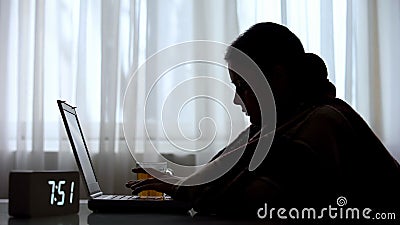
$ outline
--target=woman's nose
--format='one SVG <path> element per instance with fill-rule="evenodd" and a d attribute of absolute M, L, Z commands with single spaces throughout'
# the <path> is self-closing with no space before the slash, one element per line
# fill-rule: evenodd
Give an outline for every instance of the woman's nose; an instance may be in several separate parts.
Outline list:
<path fill-rule="evenodd" d="M 239 95 L 238 95 L 236 92 L 234 96 L 233 103 L 236 105 L 242 105 L 243 104 L 241 99 Z"/>
<path fill-rule="evenodd" d="M 242 111 L 245 112 L 246 112 L 246 108 L 245 103 L 244 103 L 242 98 L 236 93 L 235 94 L 235 98 L 234 96 L 233 103 L 236 105 L 241 106 Z"/>

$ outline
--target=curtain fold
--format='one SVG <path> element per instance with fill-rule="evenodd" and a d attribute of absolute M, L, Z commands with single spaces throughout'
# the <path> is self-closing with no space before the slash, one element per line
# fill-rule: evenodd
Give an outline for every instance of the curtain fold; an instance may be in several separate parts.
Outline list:
<path fill-rule="evenodd" d="M 20 2 L 20 4 L 14 6 L 18 11 L 18 45 L 17 50 L 18 52 L 17 65 L 27 65 L 22 67 L 18 67 L 17 76 L 17 86 L 16 90 L 17 100 L 17 116 L 15 125 L 17 126 L 16 133 L 16 146 L 17 150 L 15 153 L 15 159 L 14 159 L 16 167 L 23 169 L 27 169 L 30 167 L 29 162 L 30 153 L 28 149 L 32 150 L 30 145 L 29 147 L 30 133 L 32 131 L 31 120 L 29 106 L 33 104 L 31 99 L 28 97 L 32 96 L 32 85 L 30 85 L 33 79 L 34 63 L 32 60 L 34 54 L 35 44 L 35 14 L 36 8 L 34 3 L 30 2 Z"/>
<path fill-rule="evenodd" d="M 354 43 L 354 36 L 353 34 L 354 24 L 353 1 L 347 1 L 346 10 L 346 42 L 345 49 L 346 47 L 345 58 L 345 75 L 346 73 L 344 84 L 344 97 L 347 101 L 351 103 L 353 100 L 354 93 L 353 95 L 352 87 L 354 82 L 354 72 L 353 74 L 354 66 L 354 53 L 353 55 L 354 49 L 353 47 Z"/>
<path fill-rule="evenodd" d="M 335 66 L 331 66 L 335 64 L 335 59 L 334 36 L 334 25 L 333 8 L 333 4 L 332 0 L 325 0 L 321 2 L 321 19 L 320 23 L 321 35 L 321 57 L 325 60 L 326 64 L 330 66 L 328 70 L 329 72 L 329 78 L 331 82 L 336 83 L 335 74 Z"/>
<path fill-rule="evenodd" d="M 400 10 L 400 2 L 398 1 L 382 0 L 384 1 L 376 1 L 376 28 L 375 33 L 378 37 L 378 47 L 375 51 L 377 56 L 376 59 L 379 64 L 377 73 L 379 73 L 379 90 L 378 86 L 374 86 L 373 89 L 381 92 L 378 99 L 376 101 L 380 102 L 380 117 L 374 118 L 380 123 L 381 129 L 380 136 L 383 140 L 385 144 L 396 157 L 399 162 L 400 160 L 400 140 L 397 135 L 400 134 L 400 101 L 398 100 L 400 95 L 400 88 L 398 87 L 400 83 L 400 64 L 398 63 L 400 58 L 400 45 L 398 41 L 400 37 L 400 14 L 398 13 Z"/>
<path fill-rule="evenodd" d="M 112 1 L 103 0 L 101 3 L 101 72 L 101 98 L 100 123 L 99 156 L 95 165 L 98 172 L 108 178 L 106 182 L 100 184 L 107 189 L 109 189 L 113 186 L 115 174 L 114 173 L 114 168 L 118 165 L 114 159 L 116 143 L 114 142 L 119 139 L 116 135 L 116 129 L 119 127 L 116 119 L 116 110 L 119 105 L 117 102 L 119 92 L 117 89 L 120 75 L 119 74 L 119 31 L 120 1 L 116 0 Z"/>
<path fill-rule="evenodd" d="M 35 20 L 34 51 L 33 64 L 34 62 L 33 81 L 33 101 L 27 102 L 27 105 L 31 105 L 33 111 L 32 114 L 32 154 L 29 161 L 34 163 L 28 166 L 35 169 L 44 169 L 44 111 L 44 45 L 44 38 L 45 28 L 44 24 L 45 20 L 45 4 L 44 0 L 37 0 L 35 7 Z"/>
<path fill-rule="evenodd" d="M 1 79 L 0 86 L 0 96 L 7 96 L 8 94 L 9 83 L 10 77 L 5 75 L 9 73 L 9 62 L 8 64 L 9 56 L 8 51 L 12 47 L 8 45 L 9 41 L 11 35 L 9 35 L 11 25 L 8 18 L 10 18 L 12 14 L 11 6 L 10 2 L 6 1 L 0 1 L 0 15 L 6 19 L 2 19 L 0 16 L 0 30 L 4 32 L 0 36 L 0 43 L 7 43 L 7 45 L 1 45 L 0 58 L 0 75 Z M 10 123 L 8 123 L 10 117 L 6 110 L 0 110 L 0 179 L 4 181 L 8 181 L 8 175 L 10 168 L 14 167 L 12 156 L 9 152 L 9 143 L 12 136 L 9 132 L 12 128 Z M 8 192 L 8 185 L 0 185 L 0 197 L 6 197 Z M 1 101 L 4 106 L 9 107 L 10 99 L 6 98 L 2 98 Z"/>

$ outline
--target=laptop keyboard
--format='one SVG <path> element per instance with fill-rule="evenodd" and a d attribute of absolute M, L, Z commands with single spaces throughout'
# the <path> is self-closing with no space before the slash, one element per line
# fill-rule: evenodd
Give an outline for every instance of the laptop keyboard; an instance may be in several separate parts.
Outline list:
<path fill-rule="evenodd" d="M 136 200 L 140 199 L 141 200 L 147 200 L 145 199 L 152 200 L 171 200 L 171 197 L 167 195 L 160 197 L 162 196 L 150 196 L 142 197 L 135 195 L 102 195 L 95 198 L 97 199 L 114 200 Z"/>
<path fill-rule="evenodd" d="M 140 196 L 130 195 L 102 195 L 98 197 L 96 197 L 96 199 L 100 199 L 117 200 L 129 200 L 138 199 L 139 197 Z"/>

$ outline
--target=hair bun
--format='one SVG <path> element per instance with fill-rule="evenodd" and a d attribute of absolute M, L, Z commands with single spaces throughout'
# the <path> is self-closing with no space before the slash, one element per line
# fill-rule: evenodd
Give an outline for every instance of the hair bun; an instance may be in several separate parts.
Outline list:
<path fill-rule="evenodd" d="M 311 99 L 322 99 L 335 97 L 336 93 L 336 89 L 334 85 L 328 80 L 328 71 L 325 63 L 322 58 L 317 55 L 313 53 L 305 53 L 301 61 L 302 75 L 298 76 L 298 80 L 302 87 L 302 91 L 305 95 L 306 98 Z"/>
<path fill-rule="evenodd" d="M 328 73 L 326 65 L 322 59 L 317 55 L 313 53 L 305 53 L 303 63 L 303 67 L 306 73 L 303 75 L 310 76 L 312 80 L 319 79 L 317 80 L 325 79 L 328 77 Z"/>

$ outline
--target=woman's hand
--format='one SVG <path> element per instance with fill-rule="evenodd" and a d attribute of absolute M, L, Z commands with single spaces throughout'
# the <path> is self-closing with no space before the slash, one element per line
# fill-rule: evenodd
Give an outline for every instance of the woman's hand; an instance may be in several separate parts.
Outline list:
<path fill-rule="evenodd" d="M 138 173 L 147 173 L 151 174 L 154 178 L 145 179 L 141 180 L 128 181 L 125 186 L 132 189 L 132 195 L 136 195 L 142 191 L 147 190 L 155 190 L 159 192 L 165 193 L 173 198 L 176 191 L 177 185 L 175 185 L 179 180 L 171 175 L 172 174 L 163 173 L 155 169 L 150 168 L 146 168 L 146 170 L 142 168 L 134 168 L 131 172 Z"/>

